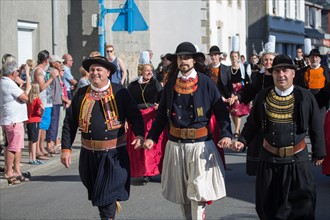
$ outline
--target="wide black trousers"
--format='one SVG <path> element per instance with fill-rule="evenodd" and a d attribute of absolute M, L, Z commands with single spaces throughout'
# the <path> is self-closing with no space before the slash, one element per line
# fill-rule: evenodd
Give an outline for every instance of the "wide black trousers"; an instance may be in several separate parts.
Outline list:
<path fill-rule="evenodd" d="M 296 162 L 284 164 L 275 164 L 261 160 L 259 164 L 256 180 L 256 210 L 258 215 L 261 220 L 289 220 L 287 219 L 311 220 L 315 219 L 315 213 L 316 193 L 314 179 L 311 168 L 311 162 L 309 161 Z"/>

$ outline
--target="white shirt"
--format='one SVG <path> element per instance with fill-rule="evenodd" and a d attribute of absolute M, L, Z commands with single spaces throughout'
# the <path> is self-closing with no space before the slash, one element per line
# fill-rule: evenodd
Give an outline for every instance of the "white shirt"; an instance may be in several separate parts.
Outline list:
<path fill-rule="evenodd" d="M 195 69 L 192 69 L 192 71 L 188 76 L 184 76 L 181 72 L 182 71 L 179 71 L 178 76 L 178 78 L 181 78 L 187 80 L 185 79 L 191 78 L 195 79 L 195 78 L 197 75 L 197 73 Z"/>
<path fill-rule="evenodd" d="M 14 81 L 7 77 L 3 77 L 0 81 L 0 94 L 1 92 L 0 101 L 0 125 L 9 125 L 12 123 L 16 123 L 23 122 L 27 120 L 28 120 L 27 111 L 27 107 L 26 103 L 22 102 L 18 97 L 24 92 Z"/>
<path fill-rule="evenodd" d="M 287 96 L 291 94 L 294 88 L 293 84 L 291 87 L 286 90 L 282 91 L 280 90 L 276 87 L 275 86 L 275 91 L 277 95 L 282 96 Z"/>

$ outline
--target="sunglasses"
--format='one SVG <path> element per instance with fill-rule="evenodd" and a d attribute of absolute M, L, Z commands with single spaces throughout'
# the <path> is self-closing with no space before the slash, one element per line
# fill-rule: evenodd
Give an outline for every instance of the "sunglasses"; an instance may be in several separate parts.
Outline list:
<path fill-rule="evenodd" d="M 108 50 L 105 52 L 110 53 L 114 52 L 112 51 L 114 50 Z"/>

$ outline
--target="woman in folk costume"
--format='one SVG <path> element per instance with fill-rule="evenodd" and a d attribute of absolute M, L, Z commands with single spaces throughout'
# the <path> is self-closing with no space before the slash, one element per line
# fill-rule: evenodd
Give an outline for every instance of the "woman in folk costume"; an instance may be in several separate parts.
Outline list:
<path fill-rule="evenodd" d="M 230 88 L 232 96 L 237 95 L 242 88 L 246 85 L 250 83 L 250 80 L 248 75 L 245 70 L 244 66 L 240 61 L 239 44 L 239 40 L 237 36 L 233 36 L 232 41 L 232 50 L 230 54 L 231 62 L 230 75 L 230 79 L 229 79 L 231 87 Z M 240 103 L 237 99 L 229 108 L 229 110 L 235 127 L 234 136 L 236 138 L 237 138 L 240 132 L 241 117 L 246 115 L 249 114 L 251 107 L 250 109 L 250 104 L 246 104 Z"/>
<path fill-rule="evenodd" d="M 247 85 L 241 90 L 239 92 L 236 96 L 233 96 L 229 102 L 232 103 L 237 100 L 241 103 L 248 104 L 255 99 L 256 95 L 262 90 L 270 86 L 274 86 L 273 78 L 269 70 L 272 66 L 273 61 L 276 55 L 275 52 L 275 40 L 271 42 L 271 36 L 266 44 L 261 57 L 262 67 L 260 71 L 256 73 L 251 83 Z M 255 139 L 251 142 L 247 148 L 246 169 L 246 173 L 251 176 L 255 176 L 258 168 L 259 158 L 260 146 L 262 146 L 262 142 L 263 140 L 261 132 L 256 135 Z"/>
<path fill-rule="evenodd" d="M 139 76 L 137 80 L 130 83 L 128 89 L 137 103 L 143 117 L 144 124 L 146 131 L 145 135 L 147 135 L 157 112 L 158 104 L 163 89 L 161 85 L 153 76 L 153 68 L 149 58 L 149 52 L 146 51 L 141 52 L 138 68 L 138 74 Z M 143 182 L 145 185 L 150 179 L 150 177 L 161 174 L 163 154 L 164 152 L 168 134 L 164 133 L 159 137 L 158 143 L 150 150 L 140 149 L 134 149 L 134 146 L 130 144 L 135 137 L 129 125 L 127 133 L 127 149 L 131 163 L 130 162 L 131 177 L 144 177 Z"/>

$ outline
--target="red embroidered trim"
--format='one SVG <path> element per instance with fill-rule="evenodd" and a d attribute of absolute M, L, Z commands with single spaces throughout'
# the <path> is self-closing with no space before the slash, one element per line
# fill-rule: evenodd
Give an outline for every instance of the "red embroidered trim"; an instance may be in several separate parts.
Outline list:
<path fill-rule="evenodd" d="M 180 94 L 190 94 L 196 91 L 198 87 L 197 83 L 198 81 L 198 76 L 197 76 L 193 79 L 189 79 L 185 80 L 181 78 L 177 78 L 176 82 L 174 86 L 175 91 Z"/>

